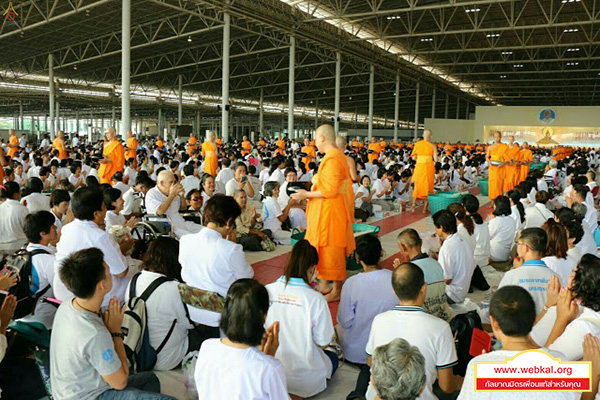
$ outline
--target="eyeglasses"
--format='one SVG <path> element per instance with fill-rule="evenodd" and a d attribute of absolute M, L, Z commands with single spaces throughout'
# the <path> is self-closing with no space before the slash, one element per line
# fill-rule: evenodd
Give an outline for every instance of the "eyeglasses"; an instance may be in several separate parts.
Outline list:
<path fill-rule="evenodd" d="M 200 201 L 201 199 L 201 197 L 193 197 L 192 196 L 191 201 Z"/>

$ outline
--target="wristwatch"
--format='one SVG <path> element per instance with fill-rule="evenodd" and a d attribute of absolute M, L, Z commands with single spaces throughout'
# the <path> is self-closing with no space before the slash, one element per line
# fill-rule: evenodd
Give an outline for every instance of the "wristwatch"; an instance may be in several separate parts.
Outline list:
<path fill-rule="evenodd" d="M 125 336 L 123 332 L 118 332 L 120 333 L 111 333 L 111 337 L 116 338 L 114 337 L 119 337 L 123 340 L 124 340 L 124 336 Z"/>

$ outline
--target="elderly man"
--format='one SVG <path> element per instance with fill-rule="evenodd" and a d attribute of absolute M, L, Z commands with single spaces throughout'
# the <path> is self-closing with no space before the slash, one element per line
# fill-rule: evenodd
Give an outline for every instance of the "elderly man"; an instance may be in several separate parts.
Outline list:
<path fill-rule="evenodd" d="M 157 179 L 157 186 L 147 191 L 145 198 L 146 209 L 149 214 L 166 215 L 169 219 L 172 225 L 175 235 L 179 238 L 187 234 L 200 232 L 202 226 L 189 221 L 185 221 L 179 210 L 186 208 L 183 186 L 175 181 L 175 175 L 170 171 L 163 170 L 159 173 Z"/>
<path fill-rule="evenodd" d="M 319 255 L 318 276 L 321 280 L 319 288 L 322 293 L 327 293 L 325 297 L 329 301 L 336 301 L 340 299 L 342 284 L 346 277 L 346 257 L 355 249 L 355 242 L 352 227 L 354 209 L 348 207 L 347 194 L 350 176 L 345 155 L 335 146 L 335 134 L 332 125 L 322 125 L 317 129 L 315 138 L 318 151 L 326 154 L 320 164 L 318 173 L 315 177 L 311 192 L 300 190 L 290 196 L 295 200 L 309 199 L 306 212 L 307 218 L 307 225 L 306 238 L 312 245 L 316 247 Z M 334 281 L 333 288 L 329 293 L 329 281 Z"/>

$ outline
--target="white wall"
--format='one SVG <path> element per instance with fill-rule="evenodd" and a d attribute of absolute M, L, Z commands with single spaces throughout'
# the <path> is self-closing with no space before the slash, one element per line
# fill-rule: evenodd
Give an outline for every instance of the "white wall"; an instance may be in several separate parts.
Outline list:
<path fill-rule="evenodd" d="M 428 129 L 432 131 L 433 135 L 432 142 L 444 142 L 448 141 L 454 143 L 459 141 L 463 143 L 470 143 L 474 142 L 474 131 L 475 121 L 471 120 L 451 119 L 425 118 L 425 129 Z"/>

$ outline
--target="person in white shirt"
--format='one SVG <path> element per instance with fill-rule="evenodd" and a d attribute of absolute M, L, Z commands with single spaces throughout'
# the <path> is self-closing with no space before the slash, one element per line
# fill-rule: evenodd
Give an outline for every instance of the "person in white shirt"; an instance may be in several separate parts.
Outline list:
<path fill-rule="evenodd" d="M 105 261 L 109 268 L 113 280 L 112 288 L 105 297 L 102 305 L 104 309 L 108 306 L 109 300 L 114 296 L 122 300 L 128 281 L 126 277 L 128 270 L 128 266 L 124 256 L 133 248 L 134 240 L 127 241 L 117 244 L 114 238 L 103 229 L 106 211 L 102 191 L 98 189 L 85 187 L 78 190 L 72 195 L 71 206 L 75 220 L 62 228 L 60 239 L 56 247 L 57 251 L 54 267 L 55 274 L 53 285 L 55 297 L 64 302 L 73 296 L 59 277 L 62 261 L 77 251 L 94 247 L 101 250 Z"/>
<path fill-rule="evenodd" d="M 74 190 L 84 185 L 85 180 L 81 172 L 81 166 L 78 163 L 74 164 L 70 167 L 71 174 L 68 179 L 69 183 L 73 186 Z"/>
<path fill-rule="evenodd" d="M 271 161 L 270 172 L 269 179 L 268 177 L 268 182 L 278 182 L 281 186 L 285 181 L 285 177 L 284 173 L 285 169 L 285 161 L 283 157 L 279 156 L 275 156 Z"/>
<path fill-rule="evenodd" d="M 585 219 L 584 219 L 587 212 L 587 204 L 578 202 L 571 204 L 571 209 L 573 213 L 574 218 L 581 226 L 584 232 L 582 239 L 578 245 L 579 249 L 580 249 L 582 254 L 597 254 L 597 245 L 594 238 L 594 235 Z M 557 215 L 564 210 L 562 208 L 557 211 Z M 562 222 L 562 217 L 560 219 Z"/>
<path fill-rule="evenodd" d="M 103 191 L 105 205 L 107 210 L 105 218 L 105 229 L 108 233 L 112 227 L 119 226 L 127 226 L 132 230 L 138 220 L 133 216 L 127 220 L 121 213 L 124 203 L 123 196 L 120 190 L 114 188 L 110 188 Z"/>
<path fill-rule="evenodd" d="M 282 229 L 282 223 L 287 220 L 289 212 L 293 204 L 294 200 L 290 199 L 286 207 L 282 210 L 277 200 L 280 193 L 280 184 L 275 181 L 270 181 L 265 184 L 263 191 L 264 196 L 262 213 L 263 221 L 263 226 L 265 230 L 270 230 L 275 242 L 282 245 L 291 245 L 291 232 Z"/>
<path fill-rule="evenodd" d="M 400 304 L 390 311 L 377 315 L 374 319 L 366 346 L 367 364 L 371 365 L 371 359 L 376 348 L 389 343 L 396 338 L 403 338 L 412 345 L 417 347 L 425 359 L 426 381 L 425 389 L 421 394 L 420 399 L 435 399 L 433 392 L 433 384 L 437 380 L 441 390 L 446 393 L 452 393 L 457 389 L 452 367 L 457 364 L 458 360 L 452 332 L 447 322 L 424 312 L 422 307 L 425 299 L 427 288 L 422 269 L 412 263 L 403 263 L 393 271 L 392 285 L 396 294 L 400 300 Z M 366 398 L 370 400 L 375 399 L 375 392 L 370 384 Z"/>
<path fill-rule="evenodd" d="M 236 229 L 235 220 L 241 213 L 240 207 L 232 197 L 221 195 L 216 195 L 206 203 L 203 221 L 206 227 L 198 233 L 183 236 L 180 241 L 179 261 L 182 267 L 182 278 L 189 285 L 205 290 L 216 292 L 222 296 L 226 296 L 229 286 L 238 279 L 254 277 L 254 271 L 245 259 L 242 246 L 236 243 L 235 233 Z M 211 332 L 212 337 L 219 337 L 218 329 L 220 314 L 212 311 L 196 309 L 190 309 L 190 316 L 193 321 L 214 328 Z"/>
<path fill-rule="evenodd" d="M 600 258 L 590 254 L 586 254 L 582 258 L 578 266 L 570 277 L 567 285 L 562 290 L 559 282 L 555 280 L 548 285 L 548 299 L 543 311 L 538 317 L 535 325 L 531 333 L 532 340 L 539 345 L 564 354 L 564 359 L 575 361 L 581 360 L 583 356 L 582 343 L 586 334 L 590 333 L 597 337 L 600 337 L 600 298 L 597 293 L 600 282 Z"/>
<path fill-rule="evenodd" d="M 327 381 L 337 369 L 338 363 L 337 355 L 333 352 L 324 350 L 330 343 L 334 334 L 332 319 L 327 302 L 321 293 L 313 289 L 310 285 L 315 279 L 319 256 L 316 249 L 306 240 L 301 240 L 294 247 L 284 269 L 284 274 L 277 281 L 266 286 L 269 295 L 271 306 L 265 322 L 266 327 L 278 320 L 282 331 L 287 333 L 280 337 L 280 346 L 275 356 L 283 364 L 286 376 L 288 390 L 290 394 L 304 398 L 314 396 L 327 388 Z"/>
<path fill-rule="evenodd" d="M 256 281 L 249 279 L 240 279 L 232 284 L 228 291 L 220 326 L 225 336 L 221 339 L 208 339 L 201 346 L 194 375 L 195 382 L 199 398 L 206 400 L 245 399 L 270 399 L 285 400 L 290 398 L 287 391 L 286 378 L 281 362 L 274 358 L 279 346 L 279 323 L 275 322 L 265 331 L 263 325 L 269 309 L 269 295 L 265 287 Z"/>
<path fill-rule="evenodd" d="M 146 174 L 141 174 L 136 177 L 135 185 L 128 190 L 123 196 L 124 204 L 121 213 L 127 219 L 133 216 L 138 217 L 142 216 L 142 210 L 143 198 L 149 190 L 154 187 L 154 182 Z"/>
<path fill-rule="evenodd" d="M 69 191 L 57 189 L 52 192 L 50 196 L 50 211 L 55 219 L 54 225 L 57 227 L 57 232 L 59 236 L 66 218 L 66 215 L 69 209 L 70 201 L 70 196 L 68 192 Z M 51 243 L 54 245 L 57 243 Z"/>
<path fill-rule="evenodd" d="M 159 285 L 145 303 L 148 330 L 150 345 L 155 349 L 161 348 L 157 355 L 157 360 L 153 370 L 170 370 L 177 367 L 188 352 L 198 350 L 202 339 L 199 331 L 194 329 L 188 317 L 188 313 L 179 293 L 178 284 L 184 281 L 181 276 L 181 266 L 178 261 L 179 251 L 179 244 L 175 239 L 167 237 L 159 237 L 151 242 L 145 255 L 141 273 L 134 275 L 125 296 L 125 301 L 133 297 L 138 297 L 157 280 L 162 278 L 165 282 Z"/>
<path fill-rule="evenodd" d="M 546 232 L 540 228 L 525 228 L 521 233 L 517 246 L 517 256 L 514 262 L 514 268 L 506 272 L 499 283 L 499 287 L 514 285 L 520 286 L 529 292 L 535 303 L 536 315 L 542 311 L 546 303 L 548 282 L 554 277 L 560 277 L 546 264 L 542 258 L 548 247 L 548 238 Z"/>
<path fill-rule="evenodd" d="M 548 266 L 553 271 L 559 276 L 562 286 L 566 285 L 569 277 L 577 265 L 577 261 L 570 257 L 567 252 L 568 248 L 567 233 L 565 227 L 560 224 L 553 219 L 547 220 L 542 227 L 548 237 L 548 242 L 544 257 L 542 259 Z"/>
<path fill-rule="evenodd" d="M 595 207 L 593 200 L 588 201 L 588 197 L 592 198 L 589 192 L 588 187 L 584 185 L 577 184 L 573 186 L 573 190 L 570 195 L 570 199 L 566 199 L 569 206 L 576 202 L 582 203 L 586 205 L 586 213 L 584 219 L 589 227 L 592 234 L 593 235 L 595 231 L 598 227 L 598 213 Z"/>
<path fill-rule="evenodd" d="M 491 324 L 494 335 L 502 344 L 502 349 L 485 353 L 474 358 L 469 362 L 458 400 L 483 399 L 499 399 L 512 397 L 520 399 L 539 399 L 574 400 L 579 397 L 579 393 L 557 391 L 550 393 L 532 392 L 522 391 L 510 395 L 507 393 L 475 391 L 475 362 L 495 361 L 500 362 L 513 357 L 522 351 L 538 349 L 553 357 L 568 360 L 562 353 L 546 348 L 541 348 L 533 343 L 528 338 L 536 317 L 535 310 L 535 304 L 530 294 L 523 287 L 513 286 L 506 286 L 499 289 L 492 297 L 490 303 L 490 316 Z M 581 349 L 583 339 L 577 344 Z"/>
<path fill-rule="evenodd" d="M 40 146 L 41 149 L 44 149 L 51 146 L 50 142 L 49 137 L 48 135 L 45 135 L 43 140 L 41 141 Z"/>
<path fill-rule="evenodd" d="M 270 166 L 270 161 L 269 159 L 265 159 L 261 161 L 262 168 L 259 174 L 259 179 L 262 187 L 268 180 L 270 175 L 270 170 L 269 172 Z"/>
<path fill-rule="evenodd" d="M 52 288 L 54 274 L 55 248 L 49 245 L 56 240 L 58 236 L 54 217 L 50 212 L 44 211 L 39 211 L 26 217 L 24 225 L 24 231 L 29 242 L 26 249 L 31 255 L 31 295 L 38 299 L 43 296 L 50 297 L 54 296 Z M 31 314 L 21 319 L 27 322 L 38 322 L 43 324 L 47 329 L 51 329 L 56 309 L 54 306 L 37 301 Z"/>
<path fill-rule="evenodd" d="M 28 181 L 23 191 L 27 194 L 21 199 L 21 204 L 27 207 L 30 213 L 44 210 L 45 211 L 50 211 L 50 205 L 49 196 L 45 195 L 41 193 L 44 185 L 40 178 L 32 178 L 28 180 Z"/>
<path fill-rule="evenodd" d="M 242 162 L 238 162 L 235 167 L 234 177 L 226 183 L 225 188 L 225 194 L 228 196 L 233 196 L 234 192 L 238 189 L 243 189 L 249 197 L 253 197 L 255 195 L 254 190 L 248 177 L 247 170 L 247 166 Z"/>
<path fill-rule="evenodd" d="M 77 135 L 74 135 L 73 139 L 72 140 L 72 147 L 78 147 L 79 143 L 79 139 Z"/>
<path fill-rule="evenodd" d="M 290 228 L 298 228 L 305 231 L 307 227 L 307 220 L 305 211 L 306 205 L 306 201 L 291 200 L 291 207 L 289 211 Z M 288 167 L 285 171 L 285 178 L 286 180 L 280 188 L 277 200 L 281 209 L 285 209 L 290 202 L 290 197 L 287 192 L 288 184 L 297 182 L 297 174 L 296 169 L 292 167 Z"/>
<path fill-rule="evenodd" d="M 475 266 L 473 257 L 473 253 L 469 245 L 457 232 L 457 226 L 455 217 L 449 210 L 441 210 L 432 216 L 436 234 L 443 242 L 438 255 L 438 260 L 444 271 L 444 277 L 446 285 L 446 294 L 450 304 L 463 302 L 470 287 L 471 280 Z"/>
<path fill-rule="evenodd" d="M 516 231 L 514 220 L 510 217 L 511 211 L 509 198 L 502 196 L 498 196 L 493 202 L 493 206 L 494 210 L 491 215 L 489 223 L 490 245 L 490 259 L 495 262 L 503 262 L 508 260 L 510 256 L 510 251 L 514 242 Z"/>
<path fill-rule="evenodd" d="M 221 168 L 215 179 L 215 181 L 218 185 L 222 185 L 224 190 L 225 185 L 232 179 L 236 176 L 234 172 L 230 167 L 232 161 L 225 157 L 221 159 Z"/>
<path fill-rule="evenodd" d="M 478 274 L 477 270 L 489 264 L 490 252 L 490 247 L 489 230 L 488 225 L 479 214 L 479 200 L 474 195 L 468 194 L 463 198 L 462 203 L 466 210 L 468 215 L 472 217 L 475 224 L 474 232 L 475 238 L 475 249 L 473 254 L 476 267 L 474 274 Z M 480 289 L 485 290 L 479 287 L 477 287 Z"/>
<path fill-rule="evenodd" d="M 476 244 L 475 229 L 475 225 L 473 220 L 471 216 L 467 214 L 466 210 L 461 204 L 457 203 L 452 203 L 446 208 L 456 217 L 457 231 L 458 235 L 462 237 L 465 242 L 469 245 L 471 252 L 475 251 Z"/>
<path fill-rule="evenodd" d="M 183 167 L 183 175 L 185 176 L 180 182 L 184 189 L 185 196 L 192 190 L 198 190 L 200 187 L 200 183 L 201 183 L 200 179 L 196 176 L 194 166 L 193 164 L 188 164 Z"/>
<path fill-rule="evenodd" d="M 552 219 L 555 215 L 546 207 L 549 197 L 548 192 L 544 191 L 538 191 L 535 196 L 536 203 L 532 207 L 528 207 L 525 211 L 525 228 L 541 227 L 548 219 Z"/>
<path fill-rule="evenodd" d="M 180 238 L 187 234 L 200 232 L 202 226 L 185 220 L 178 210 L 187 209 L 185 199 L 183 196 L 183 187 L 175 179 L 175 175 L 169 171 L 163 170 L 158 175 L 157 182 L 157 186 L 149 190 L 145 196 L 145 205 L 148 214 L 157 215 L 166 215 L 172 225 L 173 230 L 176 236 Z"/>
<path fill-rule="evenodd" d="M 201 190 L 203 199 L 202 214 L 207 203 L 216 193 L 216 185 L 215 178 L 208 173 L 204 173 L 201 178 Z"/>
<path fill-rule="evenodd" d="M 19 202 L 21 195 L 20 189 L 18 184 L 14 182 L 7 182 L 0 186 L 0 200 L 3 200 L 0 204 L 0 255 L 11 255 L 23 246 L 28 241 L 23 230 L 24 221 L 29 212 L 27 208 Z"/>
<path fill-rule="evenodd" d="M 135 183 L 138 173 L 138 172 L 136 168 L 136 163 L 135 159 L 131 158 L 125 161 L 125 168 L 123 174 L 123 181 L 126 185 L 131 186 Z"/>
<path fill-rule="evenodd" d="M 511 218 L 514 219 L 516 232 L 517 232 L 525 227 L 525 211 L 523 203 L 520 201 L 522 197 L 520 191 L 512 189 L 506 194 L 510 201 L 511 207 Z"/>
<path fill-rule="evenodd" d="M 598 194 L 598 189 L 595 190 L 595 196 L 594 193 L 594 189 L 598 187 L 598 185 L 595 180 L 596 178 L 596 173 L 591 170 L 586 173 L 586 177 L 588 181 L 586 185 L 589 189 L 589 190 L 592 194 L 593 198 L 596 198 Z"/>
<path fill-rule="evenodd" d="M 120 171 L 116 171 L 113 175 L 111 179 L 111 183 L 113 188 L 120 190 L 123 194 L 127 192 L 130 188 L 130 186 L 123 183 L 123 173 Z"/>
<path fill-rule="evenodd" d="M 573 259 L 578 264 L 582 256 L 581 250 L 576 245 L 582 240 L 584 234 L 583 229 L 580 224 L 574 222 L 564 224 L 560 223 L 565 227 L 567 234 L 567 240 L 568 246 L 567 255 Z M 559 222 L 555 215 L 555 221 Z"/>
<path fill-rule="evenodd" d="M 374 195 L 372 199 L 373 204 L 378 205 L 382 207 L 383 211 L 390 211 L 394 209 L 392 202 L 385 200 L 393 193 L 393 188 L 391 183 L 388 179 L 387 171 L 382 166 L 377 172 L 377 178 L 373 184 Z"/>

